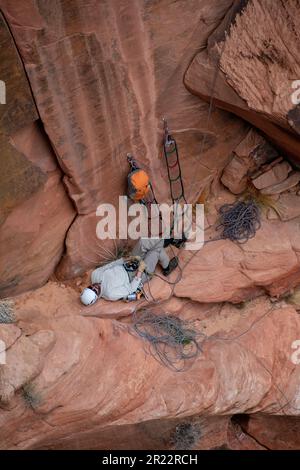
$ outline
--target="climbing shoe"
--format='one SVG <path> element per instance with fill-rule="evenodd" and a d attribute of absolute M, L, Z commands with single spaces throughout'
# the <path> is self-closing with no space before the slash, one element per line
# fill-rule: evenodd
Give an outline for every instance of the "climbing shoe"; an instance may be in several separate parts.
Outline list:
<path fill-rule="evenodd" d="M 173 239 L 169 238 L 171 239 L 164 239 L 164 248 L 168 247 L 171 243 Z"/>
<path fill-rule="evenodd" d="M 168 276 L 178 265 L 178 259 L 177 257 L 173 257 L 170 261 L 168 266 L 164 269 L 163 270 L 163 274 L 164 276 Z"/>
<path fill-rule="evenodd" d="M 183 233 L 183 235 L 181 239 L 173 239 L 175 238 L 165 239 L 164 242 L 164 248 L 169 247 L 167 246 L 172 245 L 176 247 L 176 248 L 180 248 L 184 246 L 184 245 L 187 240 L 187 239 Z"/>
<path fill-rule="evenodd" d="M 187 240 L 186 235 L 185 237 L 184 233 L 181 239 L 176 239 L 172 238 L 171 241 L 171 245 L 175 246 L 177 248 L 182 248 Z"/>

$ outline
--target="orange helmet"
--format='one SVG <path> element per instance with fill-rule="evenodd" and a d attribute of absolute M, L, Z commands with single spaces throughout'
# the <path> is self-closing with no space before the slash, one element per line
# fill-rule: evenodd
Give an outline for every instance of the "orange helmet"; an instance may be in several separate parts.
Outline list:
<path fill-rule="evenodd" d="M 150 187 L 149 184 L 150 182 L 149 177 L 145 171 L 140 169 L 137 169 L 128 174 L 128 195 L 133 201 L 137 202 L 145 198 L 149 192 Z"/>

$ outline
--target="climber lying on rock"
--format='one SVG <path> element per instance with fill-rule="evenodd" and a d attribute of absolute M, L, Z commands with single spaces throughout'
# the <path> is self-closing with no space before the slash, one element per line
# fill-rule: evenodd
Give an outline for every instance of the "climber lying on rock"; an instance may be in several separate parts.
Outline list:
<path fill-rule="evenodd" d="M 113 301 L 131 299 L 130 296 L 141 291 L 143 283 L 150 279 L 158 263 L 161 265 L 164 275 L 167 276 L 178 266 L 178 257 L 173 257 L 171 261 L 165 249 L 168 245 L 179 247 L 183 244 L 185 240 L 172 239 L 161 239 L 141 238 L 133 249 L 132 254 L 129 258 L 121 258 L 106 265 L 98 268 L 93 271 L 91 275 L 91 285 L 83 290 L 80 297 L 81 301 L 84 305 L 90 305 L 96 302 L 100 298 Z"/>

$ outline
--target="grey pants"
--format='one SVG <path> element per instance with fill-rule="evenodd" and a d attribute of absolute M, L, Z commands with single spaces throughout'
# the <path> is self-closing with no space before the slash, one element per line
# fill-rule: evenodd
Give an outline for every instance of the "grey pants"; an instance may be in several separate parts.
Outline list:
<path fill-rule="evenodd" d="M 164 239 L 145 238 L 141 238 L 134 247 L 132 251 L 132 256 L 139 256 L 145 261 L 146 265 L 146 271 L 149 273 L 154 273 L 155 269 L 158 262 L 164 269 L 168 267 L 170 259 L 166 252 L 164 248 Z"/>

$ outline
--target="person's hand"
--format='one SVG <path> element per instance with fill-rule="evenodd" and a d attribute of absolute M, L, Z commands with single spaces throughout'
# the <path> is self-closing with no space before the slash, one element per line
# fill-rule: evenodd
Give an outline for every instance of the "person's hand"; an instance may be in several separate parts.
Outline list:
<path fill-rule="evenodd" d="M 146 264 L 142 259 L 139 264 L 138 271 L 139 272 L 141 273 L 145 271 L 146 267 Z"/>

